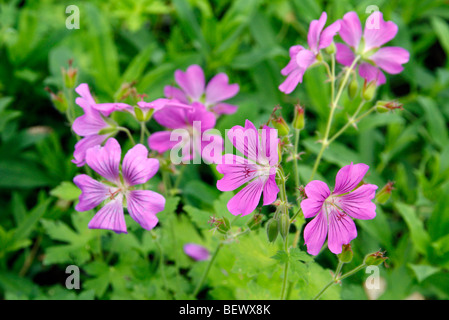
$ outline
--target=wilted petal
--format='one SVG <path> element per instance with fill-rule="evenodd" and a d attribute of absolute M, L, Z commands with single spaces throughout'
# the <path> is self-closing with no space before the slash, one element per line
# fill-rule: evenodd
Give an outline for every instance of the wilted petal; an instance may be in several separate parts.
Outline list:
<path fill-rule="evenodd" d="M 362 28 L 360 20 L 356 12 L 352 12 L 346 13 L 341 21 L 340 27 L 339 34 L 344 41 L 350 46 L 355 49 L 357 49 L 359 45 L 362 35 Z"/>
<path fill-rule="evenodd" d="M 114 183 L 119 183 L 119 168 L 121 157 L 121 148 L 117 140 L 113 138 L 109 138 L 106 143 L 104 147 L 98 146 L 98 145 L 87 150 L 86 155 L 86 161 L 89 166 L 90 167 L 101 176 Z"/>
<path fill-rule="evenodd" d="M 307 252 L 312 255 L 318 255 L 326 239 L 327 235 L 328 227 L 326 218 L 324 213 L 321 211 L 314 219 L 307 224 L 304 230 L 304 240 L 307 247 Z"/>
<path fill-rule="evenodd" d="M 357 232 L 356 227 L 354 221 L 350 217 L 343 213 L 336 210 L 331 210 L 328 216 L 329 221 L 328 240 L 328 247 L 331 252 L 335 254 L 338 254 L 342 252 L 342 244 L 348 244 L 357 237 Z"/>
<path fill-rule="evenodd" d="M 375 191 L 379 188 L 375 185 L 370 184 L 366 184 L 361 186 L 354 191 L 340 197 L 336 198 L 339 207 L 348 215 L 354 218 L 365 220 L 373 219 L 376 215 L 376 205 L 372 201 L 375 196 Z"/>
<path fill-rule="evenodd" d="M 128 151 L 125 156 L 123 161 L 122 168 L 123 177 L 125 181 L 129 186 L 146 183 L 159 169 L 159 161 L 156 159 L 148 158 L 148 151 L 146 147 L 142 144 L 138 144 Z"/>
<path fill-rule="evenodd" d="M 369 58 L 376 63 L 377 67 L 378 66 L 388 73 L 393 74 L 397 74 L 402 72 L 403 68 L 402 64 L 408 63 L 409 59 L 409 52 L 401 47 L 385 47 L 380 49 Z"/>
<path fill-rule="evenodd" d="M 183 248 L 185 253 L 186 254 L 193 259 L 197 261 L 201 261 L 206 260 L 210 257 L 210 254 L 208 250 L 204 247 L 197 244 L 191 243 L 187 243 L 189 244 L 185 244 Z"/>
<path fill-rule="evenodd" d="M 127 233 L 127 229 L 124 217 L 123 204 L 123 196 L 120 194 L 118 194 L 115 199 L 111 201 L 98 211 L 88 225 L 89 229 L 102 229 L 111 230 L 117 233 Z"/>
<path fill-rule="evenodd" d="M 153 229 L 157 225 L 158 221 L 156 214 L 164 210 L 165 204 L 165 198 L 161 195 L 155 192 L 148 190 L 132 190 L 127 195 L 127 205 L 128 211 L 132 218 L 141 225 L 143 229 L 149 230 Z"/>
<path fill-rule="evenodd" d="M 385 22 L 383 18 L 383 14 L 379 11 L 376 11 L 369 16 L 366 22 L 364 32 L 364 36 L 365 44 L 364 51 L 366 52 L 374 48 L 378 48 L 391 40 L 396 36 L 398 29 L 397 25 L 391 21 Z"/>
<path fill-rule="evenodd" d="M 343 194 L 349 192 L 357 187 L 364 177 L 369 168 L 369 166 L 365 164 L 361 163 L 355 165 L 351 163 L 351 164 L 344 167 L 339 170 L 336 177 L 336 181 L 335 188 L 332 194 L 335 195 Z"/>
<path fill-rule="evenodd" d="M 206 100 L 205 98 L 206 103 L 211 105 L 231 98 L 237 94 L 239 90 L 239 84 L 229 84 L 229 80 L 227 74 L 221 73 L 213 77 L 209 82 L 206 88 Z"/>
<path fill-rule="evenodd" d="M 184 91 L 192 100 L 196 101 L 201 98 L 204 92 L 205 84 L 205 78 L 204 73 L 201 67 L 197 65 L 193 65 L 187 68 L 186 72 L 179 70 L 175 70 L 175 79 L 178 84 Z"/>
<path fill-rule="evenodd" d="M 249 214 L 254 211 L 259 203 L 260 199 L 266 180 L 265 178 L 259 177 L 252 181 L 235 195 L 233 198 L 231 198 L 227 205 L 228 210 L 234 215 L 242 214 L 244 216 Z"/>
<path fill-rule="evenodd" d="M 117 190 L 117 188 L 113 188 L 101 183 L 96 180 L 85 174 L 81 174 L 76 176 L 73 180 L 75 184 L 82 192 L 79 198 L 79 203 L 76 205 L 75 210 L 80 211 L 85 211 L 90 210 L 96 207 Z"/>

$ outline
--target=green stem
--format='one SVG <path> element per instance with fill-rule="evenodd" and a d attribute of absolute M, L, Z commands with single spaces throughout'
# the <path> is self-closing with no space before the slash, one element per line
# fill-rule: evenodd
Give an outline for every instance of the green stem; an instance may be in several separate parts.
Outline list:
<path fill-rule="evenodd" d="M 128 137 L 133 144 L 134 145 L 136 145 L 136 143 L 131 133 L 128 129 L 124 127 L 118 126 L 117 129 L 118 130 L 126 133 Z"/>
<path fill-rule="evenodd" d="M 286 287 L 288 280 L 288 276 L 289 260 L 287 260 L 284 267 L 283 279 L 283 283 L 281 293 L 281 300 L 285 300 Z M 287 254 L 288 254 L 288 236 L 286 236 L 284 240 L 284 249 Z"/>
<path fill-rule="evenodd" d="M 356 118 L 358 114 L 361 110 L 366 101 L 362 99 L 357 109 L 353 115 L 343 127 L 329 139 L 329 145 L 343 133 L 345 132 L 347 128 L 356 123 L 365 116 L 367 115 L 366 113 L 361 116 L 360 118 Z"/>
<path fill-rule="evenodd" d="M 297 198 L 299 198 L 299 190 L 298 188 L 300 184 L 300 181 L 298 171 L 298 150 L 300 134 L 300 130 L 299 129 L 295 129 L 295 135 L 294 154 L 294 166 L 295 186 L 295 193 Z"/>
<path fill-rule="evenodd" d="M 328 140 L 334 114 L 341 96 L 349 78 L 349 76 L 356 64 L 360 58 L 360 56 L 356 57 L 351 65 L 346 71 L 345 75 L 340 85 L 339 89 L 335 98 L 333 97 L 334 93 L 335 79 L 335 56 L 333 53 L 332 57 L 332 61 L 331 94 L 331 108 L 328 120 L 326 127 L 324 136 L 321 142 L 321 148 L 318 154 L 315 162 L 313 167 L 311 176 L 309 180 L 312 180 L 317 170 L 321 160 L 323 154 L 325 149 L 330 145 Z"/>
<path fill-rule="evenodd" d="M 203 284 L 203 283 L 207 276 L 213 263 L 215 260 L 219 252 L 223 245 L 223 244 L 224 243 L 220 242 L 214 252 L 206 268 L 203 273 L 203 274 L 194 291 L 193 294 L 194 298 L 198 294 Z"/>
<path fill-rule="evenodd" d="M 166 295 L 169 296 L 168 285 L 168 284 L 165 272 L 164 261 L 164 256 L 163 249 L 160 243 L 157 235 L 152 231 L 151 232 L 152 236 L 155 241 L 156 245 L 158 248 L 160 257 L 159 258 L 159 265 L 161 272 L 162 277 L 164 284 Z"/>
<path fill-rule="evenodd" d="M 146 127 L 145 122 L 141 121 L 143 122 L 140 122 L 140 144 L 144 144 L 145 135 L 145 131 Z"/>
<path fill-rule="evenodd" d="M 290 223 L 293 223 L 294 220 L 302 210 L 300 206 L 298 210 L 295 214 L 294 214 L 290 220 Z"/>

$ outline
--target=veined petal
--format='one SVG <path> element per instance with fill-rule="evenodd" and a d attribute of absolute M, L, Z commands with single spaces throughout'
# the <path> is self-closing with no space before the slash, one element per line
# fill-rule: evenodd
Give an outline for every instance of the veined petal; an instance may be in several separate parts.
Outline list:
<path fill-rule="evenodd" d="M 308 44 L 310 49 L 315 53 L 317 53 L 320 39 L 320 36 L 325 24 L 327 19 L 327 15 L 326 12 L 323 12 L 318 20 L 313 20 L 310 24 L 308 34 Z"/>
<path fill-rule="evenodd" d="M 314 219 L 307 224 L 304 230 L 304 240 L 307 247 L 307 252 L 312 255 L 318 255 L 325 241 L 327 236 L 328 228 L 327 220 L 324 213 L 321 211 Z"/>
<path fill-rule="evenodd" d="M 328 247 L 331 252 L 335 254 L 338 254 L 342 252 L 342 244 L 348 244 L 357 237 L 357 230 L 354 221 L 350 217 L 343 213 L 336 210 L 331 210 L 328 216 L 329 221 L 328 240 Z"/>
<path fill-rule="evenodd" d="M 339 207 L 348 215 L 354 218 L 365 220 L 373 219 L 376 215 L 376 206 L 372 201 L 375 196 L 375 192 L 378 187 L 372 184 L 365 184 L 350 193 L 336 198 Z"/>
<path fill-rule="evenodd" d="M 132 190 L 127 195 L 127 205 L 128 211 L 132 218 L 141 225 L 143 229 L 149 230 L 153 229 L 157 225 L 158 221 L 156 214 L 164 210 L 165 204 L 165 198 L 161 195 L 155 192 L 148 190 Z"/>
<path fill-rule="evenodd" d="M 409 59 L 409 52 L 401 47 L 384 47 L 381 48 L 369 58 L 376 63 L 377 67 L 378 66 L 388 73 L 393 74 L 397 74 L 402 72 L 403 68 L 402 64 L 408 63 Z"/>
<path fill-rule="evenodd" d="M 98 211 L 88 225 L 89 229 L 102 229 L 111 230 L 117 233 L 127 233 L 127 229 L 124 217 L 123 204 L 123 196 L 119 193 L 115 198 Z"/>
<path fill-rule="evenodd" d="M 235 155 L 229 154 L 225 154 L 222 159 L 222 164 L 217 165 L 216 170 L 224 175 L 223 178 L 217 181 L 217 189 L 221 191 L 231 191 L 236 189 L 255 178 L 257 175 L 257 171 L 259 166 L 252 162 L 242 157 Z"/>
<path fill-rule="evenodd" d="M 359 45 L 362 35 L 362 28 L 360 20 L 356 12 L 347 12 L 344 16 L 341 22 L 339 34 L 344 41 L 350 46 L 355 49 L 357 49 Z"/>
<path fill-rule="evenodd" d="M 380 69 L 366 62 L 362 62 L 359 67 L 359 74 L 362 78 L 366 80 L 366 82 L 376 81 L 377 85 L 385 84 L 386 80 L 385 76 L 383 73 Z"/>
<path fill-rule="evenodd" d="M 87 150 L 95 146 L 101 145 L 106 139 L 108 135 L 91 135 L 85 137 L 79 141 L 75 144 L 74 156 L 74 160 L 71 161 L 74 163 L 79 167 L 83 166 L 86 162 L 85 159 Z"/>
<path fill-rule="evenodd" d="M 117 140 L 113 138 L 109 138 L 106 143 L 104 147 L 98 146 L 98 145 L 87 150 L 86 155 L 86 161 L 89 166 L 97 173 L 111 182 L 118 184 L 119 182 L 119 168 L 121 157 L 121 148 Z"/>
<path fill-rule="evenodd" d="M 259 147 L 260 153 L 258 156 L 258 162 L 265 165 L 269 164 L 270 166 L 274 166 L 278 165 L 279 157 L 278 149 L 279 141 L 277 130 L 270 127 L 264 125 L 261 133 L 260 140 L 260 145 Z"/>
<path fill-rule="evenodd" d="M 159 168 L 159 161 L 156 159 L 148 158 L 148 151 L 146 147 L 142 144 L 138 144 L 128 151 L 125 156 L 123 161 L 122 168 L 123 177 L 128 186 L 143 184 L 147 182 L 151 178 L 155 175 Z"/>
<path fill-rule="evenodd" d="M 305 190 L 306 194 L 308 198 L 301 202 L 301 208 L 303 212 L 305 218 L 310 218 L 315 216 L 321 211 L 324 202 L 330 194 L 330 191 L 328 187 L 324 182 L 317 180 L 313 180 L 306 185 Z"/>
<path fill-rule="evenodd" d="M 228 210 L 234 215 L 242 214 L 244 216 L 249 214 L 254 211 L 259 203 L 260 198 L 267 178 L 259 177 L 252 181 L 245 187 L 241 190 L 232 198 L 230 200 L 227 205 Z"/>
<path fill-rule="evenodd" d="M 364 32 L 364 36 L 365 44 L 364 51 L 367 52 L 374 48 L 378 48 L 391 40 L 396 36 L 398 29 L 397 25 L 390 21 L 384 21 L 382 12 L 376 11 L 371 14 L 368 18 L 366 22 Z"/>
<path fill-rule="evenodd" d="M 279 85 L 278 89 L 282 92 L 286 94 L 289 94 L 294 91 L 294 89 L 299 85 L 297 84 L 302 83 L 304 72 L 305 74 L 305 69 L 303 69 L 298 66 L 298 68 L 295 68 L 287 77 L 282 84 Z"/>
<path fill-rule="evenodd" d="M 82 193 L 79 197 L 79 202 L 75 208 L 78 211 L 87 211 L 92 209 L 96 207 L 117 190 L 117 188 L 113 188 L 101 183 L 96 180 L 85 174 L 81 174 L 76 176 L 73 180 L 76 186 L 80 189 Z"/>
<path fill-rule="evenodd" d="M 239 90 L 239 84 L 229 84 L 229 80 L 227 75 L 223 73 L 219 73 L 212 78 L 209 82 L 206 88 L 205 97 L 206 104 L 211 105 L 231 98 L 237 94 Z"/>
<path fill-rule="evenodd" d="M 308 67 L 314 63 L 316 59 L 316 54 L 309 50 L 304 49 L 306 50 L 301 50 L 296 56 L 296 61 L 299 67 L 305 71 Z"/>
<path fill-rule="evenodd" d="M 99 112 L 95 113 L 90 112 L 83 115 L 75 119 L 73 123 L 72 128 L 75 133 L 80 136 L 87 136 L 97 134 L 99 133 L 99 131 L 109 126 L 101 117 Z"/>
<path fill-rule="evenodd" d="M 186 113 L 191 109 L 180 108 L 172 106 L 168 106 L 163 108 L 154 114 L 154 119 L 161 125 L 167 128 L 172 129 L 186 128 L 189 124 Z"/>
<path fill-rule="evenodd" d="M 193 65 L 187 68 L 186 72 L 179 70 L 175 70 L 175 79 L 178 84 L 184 91 L 192 100 L 196 101 L 201 98 L 204 92 L 205 86 L 205 78 L 204 73 L 201 67 L 197 65 Z"/>
<path fill-rule="evenodd" d="M 239 151 L 246 157 L 256 162 L 257 162 L 258 158 L 259 150 L 259 138 L 258 131 L 252 122 L 246 119 L 245 124 L 245 128 L 239 126 L 235 126 L 230 129 L 227 133 L 229 139 L 234 146 Z"/>
<path fill-rule="evenodd" d="M 276 201 L 278 193 L 279 193 L 279 189 L 276 183 L 275 178 L 276 174 L 271 174 L 268 178 L 264 186 L 263 193 L 263 205 L 268 205 Z"/>
<path fill-rule="evenodd" d="M 200 143 L 201 145 L 201 150 L 196 150 L 199 151 L 202 158 L 208 163 L 212 163 L 216 164 L 220 163 L 222 157 L 223 151 L 224 140 L 220 135 L 216 135 L 212 134 L 205 130 L 202 135 Z"/>
<path fill-rule="evenodd" d="M 334 190 L 332 194 L 335 195 L 343 194 L 351 191 L 356 188 L 363 179 L 369 168 L 369 166 L 365 164 L 361 163 L 355 165 L 351 163 L 351 164 L 344 167 L 339 170 L 336 177 L 336 182 Z"/>

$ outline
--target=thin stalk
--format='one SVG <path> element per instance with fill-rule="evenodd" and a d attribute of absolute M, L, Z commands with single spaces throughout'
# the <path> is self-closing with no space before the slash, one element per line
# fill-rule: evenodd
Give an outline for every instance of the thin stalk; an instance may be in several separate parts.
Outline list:
<path fill-rule="evenodd" d="M 283 200 L 284 204 L 284 210 L 286 211 L 283 213 L 289 215 L 287 204 L 288 202 L 286 191 L 286 180 L 284 172 L 281 166 L 279 168 L 278 172 L 279 178 L 278 180 L 280 184 L 280 197 L 282 202 Z M 288 279 L 288 275 L 289 261 L 287 260 L 285 264 L 284 269 L 283 283 L 281 291 L 281 295 L 280 299 L 283 300 L 285 299 L 286 290 Z M 284 249 L 287 254 L 288 254 L 288 235 L 286 235 L 284 241 Z"/>
<path fill-rule="evenodd" d="M 119 126 L 116 128 L 120 131 L 125 132 L 130 140 L 133 144 L 134 145 L 136 145 L 136 143 L 131 133 L 128 128 L 123 127 Z"/>
<path fill-rule="evenodd" d="M 295 186 L 296 190 L 295 192 L 297 199 L 299 196 L 299 192 L 297 188 L 299 187 L 300 183 L 300 181 L 298 171 L 298 150 L 300 134 L 300 130 L 299 129 L 295 129 L 295 134 L 294 153 L 294 166 Z"/>
<path fill-rule="evenodd" d="M 321 160 L 323 154 L 325 149 L 330 145 L 328 140 L 331 127 L 335 111 L 336 108 L 343 92 L 343 90 L 346 86 L 349 76 L 356 64 L 360 58 L 360 56 L 356 57 L 351 65 L 346 71 L 345 75 L 340 85 L 339 89 L 335 98 L 333 97 L 334 93 L 335 79 L 335 56 L 333 53 L 332 58 L 332 66 L 331 89 L 331 108 L 328 120 L 326 127 L 324 136 L 321 142 L 321 148 L 317 156 L 312 172 L 311 176 L 309 180 L 310 181 L 312 180 L 317 170 Z"/>
<path fill-rule="evenodd" d="M 358 107 L 353 115 L 343 127 L 329 139 L 329 145 L 343 133 L 345 132 L 347 128 L 356 123 L 361 119 L 367 115 L 363 114 L 360 118 L 356 118 L 361 110 L 366 101 L 362 99 Z"/>
<path fill-rule="evenodd" d="M 167 296 L 169 295 L 167 278 L 166 277 L 164 263 L 164 256 L 163 249 L 160 243 L 157 235 L 152 231 L 151 232 L 152 236 L 155 241 L 157 248 L 158 246 L 159 254 L 159 265 L 162 277 L 164 283 L 165 291 Z"/>
<path fill-rule="evenodd" d="M 215 260 L 219 252 L 223 245 L 223 244 L 221 241 L 217 246 L 206 268 L 203 273 L 203 274 L 194 291 L 193 294 L 194 297 L 198 294 L 203 284 L 203 283 L 207 276 L 213 263 Z"/>
<path fill-rule="evenodd" d="M 145 135 L 145 131 L 146 127 L 145 122 L 141 121 L 143 122 L 140 122 L 140 144 L 144 144 Z"/>

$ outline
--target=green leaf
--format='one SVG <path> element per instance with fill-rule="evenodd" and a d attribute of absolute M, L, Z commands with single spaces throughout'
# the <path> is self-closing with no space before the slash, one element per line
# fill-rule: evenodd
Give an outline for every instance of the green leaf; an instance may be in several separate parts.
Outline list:
<path fill-rule="evenodd" d="M 81 190 L 73 183 L 69 181 L 63 181 L 59 186 L 55 188 L 50 191 L 50 195 L 51 195 L 60 199 L 68 201 L 73 201 L 77 200 L 81 193 Z"/>
<path fill-rule="evenodd" d="M 416 276 L 419 282 L 421 282 L 430 276 L 434 274 L 439 271 L 440 271 L 440 268 L 435 267 L 427 265 L 408 264 L 408 266 L 412 269 Z"/>
<path fill-rule="evenodd" d="M 431 19 L 431 24 L 437 36 L 440 43 L 446 54 L 446 56 L 449 56 L 449 25 L 442 19 L 434 15 Z"/>

